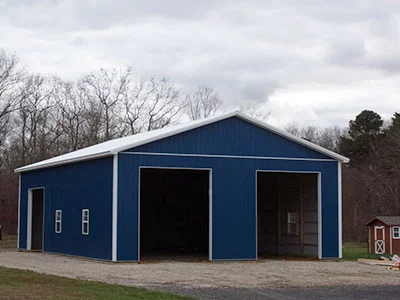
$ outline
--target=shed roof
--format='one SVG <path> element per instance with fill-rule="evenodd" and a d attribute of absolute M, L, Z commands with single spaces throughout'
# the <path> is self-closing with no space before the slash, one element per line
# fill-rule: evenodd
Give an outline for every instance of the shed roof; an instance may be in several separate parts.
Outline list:
<path fill-rule="evenodd" d="M 22 172 L 39 169 L 85 160 L 112 155 L 122 151 L 143 145 L 197 128 L 204 126 L 226 119 L 233 117 L 237 117 L 262 128 L 323 154 L 331 158 L 345 163 L 349 162 L 349 159 L 332 151 L 290 134 L 285 131 L 267 124 L 238 111 L 235 111 L 217 116 L 189 122 L 156 130 L 150 131 L 115 139 L 98 144 L 75 151 L 52 158 L 25 166 L 15 169 L 15 172 Z"/>
<path fill-rule="evenodd" d="M 385 224 L 390 226 L 395 225 L 400 225 L 400 216 L 376 216 L 365 225 L 367 226 L 371 225 L 374 221 L 380 221 Z"/>

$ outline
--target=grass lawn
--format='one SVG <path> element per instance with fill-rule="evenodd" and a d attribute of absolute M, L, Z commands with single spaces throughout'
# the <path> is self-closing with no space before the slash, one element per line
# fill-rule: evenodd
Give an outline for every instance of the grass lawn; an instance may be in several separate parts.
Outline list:
<path fill-rule="evenodd" d="M 359 258 L 365 258 L 376 259 L 383 255 L 368 254 L 368 243 L 352 243 L 346 242 L 348 243 L 343 243 L 343 260 L 350 260 L 354 261 L 358 259 Z"/>
<path fill-rule="evenodd" d="M 18 270 L 0 267 L 0 299 L 144 299 L 157 299 L 162 300 L 185 299 L 191 299 L 170 294 L 150 291 L 143 289 L 81 280 L 64 278 L 50 275 L 44 275 L 29 271 Z"/>
<path fill-rule="evenodd" d="M 66 278 L 55 276 L 39 274 L 31 271 L 18 270 L 0 267 L 0 299 L 118 299 L 157 299 L 161 300 L 192 299 L 165 293 L 149 291 L 144 289 L 101 283 L 97 282 Z M 0 252 L 5 251 L 11 251 L 16 249 L 17 236 L 9 235 L 4 235 L 0 243 Z"/>

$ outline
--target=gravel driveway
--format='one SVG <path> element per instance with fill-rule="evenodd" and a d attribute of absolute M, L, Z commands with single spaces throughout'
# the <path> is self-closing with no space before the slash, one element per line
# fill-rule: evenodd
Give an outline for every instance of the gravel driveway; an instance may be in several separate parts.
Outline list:
<path fill-rule="evenodd" d="M 254 262 L 164 262 L 142 264 L 132 263 L 105 263 L 62 256 L 42 253 L 14 252 L 0 252 L 0 266 L 36 271 L 36 272 L 74 278 L 78 278 L 127 285 L 147 287 L 159 287 L 170 285 L 188 288 L 284 288 L 334 286 L 400 285 L 400 272 L 387 270 L 386 267 L 362 265 L 352 262 L 301 261 L 265 260 Z"/>

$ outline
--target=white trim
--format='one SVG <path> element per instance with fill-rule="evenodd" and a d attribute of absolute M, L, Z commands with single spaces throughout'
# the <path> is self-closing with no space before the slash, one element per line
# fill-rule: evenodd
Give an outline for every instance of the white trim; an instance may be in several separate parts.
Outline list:
<path fill-rule="evenodd" d="M 258 237 L 258 177 L 257 175 L 258 171 L 256 168 L 255 173 L 255 208 L 256 212 L 255 221 L 255 239 L 256 243 L 255 248 L 255 257 L 257 261 L 258 259 L 258 242 L 259 244 Z"/>
<path fill-rule="evenodd" d="M 285 131 L 265 123 L 247 115 L 238 111 L 234 111 L 219 116 L 213 117 L 191 122 L 185 126 L 179 125 L 177 129 L 173 128 L 169 128 L 170 130 L 162 134 L 146 139 L 141 140 L 141 141 L 113 149 L 111 152 L 114 153 L 123 151 L 146 144 L 175 135 L 214 123 L 223 120 L 233 117 L 237 117 L 252 124 L 274 133 L 280 136 L 323 154 L 337 160 L 347 163 L 351 160 L 341 155 L 305 140 L 295 136 Z"/>
<path fill-rule="evenodd" d="M 60 165 L 68 163 L 111 155 L 162 139 L 208 125 L 233 117 L 237 117 L 247 122 L 294 142 L 334 159 L 345 163 L 349 162 L 349 159 L 341 155 L 305 140 L 292 135 L 285 131 L 272 126 L 237 111 L 217 116 L 200 120 L 190 122 L 186 124 L 182 124 L 139 134 L 109 141 L 89 147 L 56 157 L 36 163 L 18 168 L 13 171 L 17 172 L 21 172 Z"/>
<path fill-rule="evenodd" d="M 28 189 L 28 196 L 27 215 L 27 243 L 26 248 L 27 250 L 31 250 L 32 244 L 32 200 L 33 196 L 32 193 L 32 189 Z"/>
<path fill-rule="evenodd" d="M 371 229 L 369 225 L 368 228 L 368 241 L 369 249 L 368 254 L 371 254 L 372 253 L 371 238 Z"/>
<path fill-rule="evenodd" d="M 249 159 L 272 160 L 280 160 L 303 161 L 313 161 L 328 162 L 332 162 L 336 160 L 332 159 L 325 159 L 303 158 L 280 157 L 274 157 L 252 156 L 248 156 L 226 155 L 221 155 L 201 154 L 179 153 L 173 153 L 153 152 L 120 152 L 120 154 L 140 155 L 159 156 L 167 156 L 190 157 L 196 157 L 213 158 L 217 158 L 240 159 Z"/>
<path fill-rule="evenodd" d="M 384 254 L 386 250 L 385 243 L 386 243 L 385 238 L 385 226 L 374 226 L 374 253 L 377 254 Z M 377 230 L 379 230 L 382 229 L 382 240 L 377 240 Z M 381 242 L 383 251 L 381 253 L 377 251 L 378 247 L 378 242 Z"/>
<path fill-rule="evenodd" d="M 28 171 L 36 170 L 51 167 L 68 164 L 77 162 L 81 161 L 85 161 L 93 159 L 101 158 L 107 156 L 114 155 L 108 151 L 104 151 L 104 152 L 88 155 L 83 156 L 76 158 L 66 159 L 58 161 L 52 162 L 46 162 L 47 160 L 40 162 L 38 162 L 34 164 L 21 167 L 14 170 L 15 173 L 20 173 Z"/>
<path fill-rule="evenodd" d="M 209 181 L 211 185 L 209 184 L 209 256 L 209 260 L 212 261 L 212 205 L 212 168 L 201 168 L 179 167 L 168 167 L 148 166 L 139 166 L 138 185 L 138 241 L 138 262 L 140 262 L 140 225 L 140 195 L 141 177 L 140 179 L 141 173 L 141 169 L 163 169 L 170 170 L 168 169 L 175 170 L 191 170 L 208 171 Z"/>
<path fill-rule="evenodd" d="M 396 226 L 391 226 L 393 229 L 393 236 L 392 234 L 393 239 L 400 239 L 400 226 L 394 225 Z M 394 237 L 394 228 L 398 228 L 399 230 L 399 237 Z"/>
<path fill-rule="evenodd" d="M 339 160 L 338 163 L 338 243 L 339 248 L 338 251 L 340 260 L 342 257 L 342 164 Z"/>
<path fill-rule="evenodd" d="M 322 235 L 322 175 L 320 171 L 318 174 L 318 221 L 318 258 L 321 259 L 323 258 L 323 254 Z"/>
<path fill-rule="evenodd" d="M 322 200 L 321 177 L 321 172 L 317 171 L 301 171 L 279 170 L 267 170 L 257 169 L 255 174 L 256 180 L 255 190 L 256 206 L 256 217 L 255 215 L 256 223 L 256 259 L 258 259 L 258 208 L 257 193 L 258 195 L 257 188 L 257 176 L 258 172 L 263 173 L 273 173 L 306 174 L 317 174 L 318 198 L 318 259 L 322 259 L 322 213 L 321 209 L 322 205 Z"/>
<path fill-rule="evenodd" d="M 19 174 L 19 181 L 18 198 L 18 222 L 17 227 L 17 248 L 20 249 L 20 230 L 21 226 L 20 224 L 21 206 L 21 174 Z"/>
<path fill-rule="evenodd" d="M 392 243 L 393 235 L 392 237 L 393 229 L 392 231 L 393 227 L 391 226 L 389 226 L 390 243 L 390 255 L 394 254 L 392 253 L 393 251 Z"/>
<path fill-rule="evenodd" d="M 57 234 L 62 233 L 62 210 L 56 210 L 55 213 L 55 233 Z M 61 219 L 57 220 L 57 216 L 58 212 L 60 214 L 60 218 Z M 57 228 L 57 223 L 60 223 L 60 228 L 58 231 Z"/>
<path fill-rule="evenodd" d="M 45 218 L 45 187 L 41 186 L 39 187 L 29 188 L 28 191 L 27 223 L 27 237 L 26 249 L 28 250 L 32 250 L 32 219 L 33 197 L 33 191 L 36 190 L 43 190 L 42 209 L 42 219 L 43 217 L 42 224 L 42 251 L 44 251 L 44 244 Z"/>
<path fill-rule="evenodd" d="M 137 242 L 138 248 L 137 252 L 138 254 L 137 261 L 140 262 L 141 256 L 141 233 L 141 203 L 140 199 L 141 191 L 141 168 L 139 165 L 138 180 L 138 189 L 137 187 L 138 193 L 138 207 L 137 205 L 138 213 L 137 217 L 138 223 L 138 230 L 137 234 L 138 238 L 138 244 Z"/>
<path fill-rule="evenodd" d="M 89 209 L 82 209 L 82 235 L 89 235 L 90 230 L 89 229 L 90 217 L 90 213 Z M 87 232 L 84 231 L 84 224 L 87 224 Z M 87 220 L 84 219 L 85 212 L 87 212 Z"/>
<path fill-rule="evenodd" d="M 213 232 L 212 227 L 213 229 L 212 222 L 213 218 L 212 217 L 213 213 L 212 206 L 212 190 L 213 192 L 212 185 L 212 169 L 210 169 L 209 172 L 209 261 L 212 261 L 213 259 L 212 252 L 213 254 L 212 240 Z"/>
<path fill-rule="evenodd" d="M 118 222 L 118 154 L 115 154 L 113 158 L 113 184 L 112 205 L 112 261 L 117 261 L 117 236 L 118 232 L 117 228 Z"/>

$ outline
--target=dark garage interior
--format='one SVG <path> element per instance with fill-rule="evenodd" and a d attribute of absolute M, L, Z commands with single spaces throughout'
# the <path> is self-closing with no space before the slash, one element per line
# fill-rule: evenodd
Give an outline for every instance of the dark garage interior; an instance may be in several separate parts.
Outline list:
<path fill-rule="evenodd" d="M 31 249 L 34 250 L 41 251 L 43 243 L 43 207 L 44 189 L 36 189 L 31 191 L 32 195 L 32 230 Z"/>
<path fill-rule="evenodd" d="M 312 257 L 318 257 L 318 174 L 296 173 L 257 172 L 257 208 L 258 242 L 258 253 L 259 257 L 264 257 L 278 255 L 288 255 Z"/>
<path fill-rule="evenodd" d="M 208 258 L 209 246 L 209 170 L 163 169 L 142 168 L 140 172 L 140 250 L 141 260 L 146 259 L 169 256 L 194 257 Z"/>

